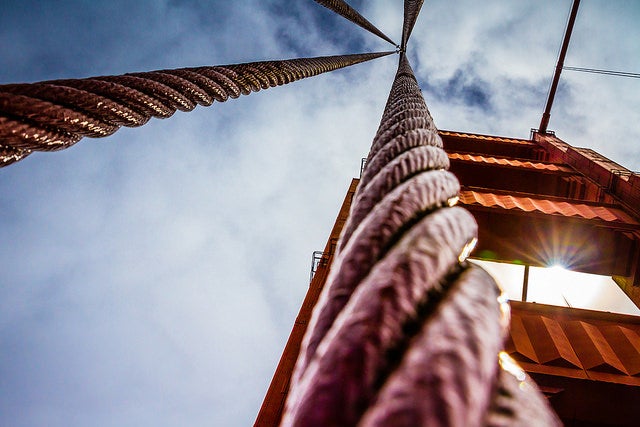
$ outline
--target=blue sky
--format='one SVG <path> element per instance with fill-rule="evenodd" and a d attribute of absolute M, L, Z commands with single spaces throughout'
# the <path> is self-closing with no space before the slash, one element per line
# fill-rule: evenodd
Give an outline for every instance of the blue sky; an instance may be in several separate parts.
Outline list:
<path fill-rule="evenodd" d="M 395 55 L 336 72 L 149 123 L 140 129 L 123 129 L 105 140 L 86 139 L 63 152 L 36 154 L 0 172 L 0 404 L 0 425 L 21 426 L 247 425 L 253 422 L 307 287 L 312 251 L 322 249 L 351 178 L 357 175 L 378 124 L 397 64 Z M 225 1 L 4 1 L 0 9 L 0 83 L 81 77 L 168 68 L 390 49 L 389 45 L 310 1 L 249 0 Z M 571 1 L 441 1 L 426 1 L 412 36 L 410 57 L 437 125 L 443 129 L 524 137 L 539 123 Z M 632 170 L 640 170 L 639 138 L 640 83 L 636 80 L 564 72 L 549 126 L 570 144 L 593 148 Z M 586 0 L 582 4 L 566 65 L 639 72 L 640 68 L 640 4 L 633 0 Z M 367 18 L 395 40 L 400 40 L 402 1 L 352 2 Z"/>

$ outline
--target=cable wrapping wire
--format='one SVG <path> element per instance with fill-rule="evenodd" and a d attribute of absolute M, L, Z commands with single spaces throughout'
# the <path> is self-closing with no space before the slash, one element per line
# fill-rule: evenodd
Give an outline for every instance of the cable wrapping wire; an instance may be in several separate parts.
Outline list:
<path fill-rule="evenodd" d="M 210 67 L 197 67 L 125 74 L 118 76 L 104 76 L 81 79 L 65 79 L 26 84 L 10 84 L 0 85 L 0 168 L 21 160 L 34 151 L 55 151 L 69 147 L 84 137 L 103 137 L 113 134 L 122 126 L 133 127 L 144 125 L 151 117 L 168 118 L 178 110 L 191 112 L 197 105 L 210 106 L 214 101 L 221 102 L 257 91 L 277 86 L 388 55 L 394 52 L 345 55 L 258 62 Z"/>

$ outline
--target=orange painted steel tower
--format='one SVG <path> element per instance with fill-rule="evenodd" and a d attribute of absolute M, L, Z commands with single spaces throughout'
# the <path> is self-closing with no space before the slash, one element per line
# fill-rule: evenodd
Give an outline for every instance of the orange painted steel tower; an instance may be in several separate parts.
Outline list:
<path fill-rule="evenodd" d="M 588 149 L 572 147 L 552 134 L 533 132 L 530 140 L 444 131 L 439 131 L 452 166 L 462 185 L 460 203 L 473 214 L 479 225 L 479 243 L 472 256 L 484 260 L 544 267 L 558 262 L 575 271 L 611 276 L 635 304 L 640 307 L 640 176 Z M 563 421 L 572 426 L 615 426 L 634 425 L 640 418 L 640 336 L 640 317 L 635 316 L 516 301 L 512 301 L 511 330 L 505 349 L 535 380 Z M 350 204 L 359 180 L 353 179 L 312 281 L 256 421 L 259 426 L 277 425 L 280 421 L 291 375 L 312 309 L 325 282 L 337 239 L 348 215 Z"/>
<path fill-rule="evenodd" d="M 479 223 L 479 242 L 475 256 L 493 261 L 510 262 L 518 261 L 528 266 L 548 266 L 559 262 L 570 270 L 610 276 L 639 308 L 640 300 L 640 176 L 605 158 L 592 150 L 572 147 L 551 133 L 533 133 L 530 140 L 441 132 L 451 163 L 451 169 L 462 182 L 461 201 Z M 511 331 L 505 349 L 537 382 L 558 414 L 567 425 L 583 426 L 600 425 L 634 425 L 640 417 L 640 323 L 640 317 L 523 302 L 512 301 Z"/>

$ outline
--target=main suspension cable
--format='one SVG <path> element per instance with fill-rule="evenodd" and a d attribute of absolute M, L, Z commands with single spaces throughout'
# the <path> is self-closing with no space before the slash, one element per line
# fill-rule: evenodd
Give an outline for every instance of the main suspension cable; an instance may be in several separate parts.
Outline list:
<path fill-rule="evenodd" d="M 284 84 L 395 53 L 385 52 L 257 62 L 219 66 L 196 67 L 76 79 L 55 80 L 24 84 L 10 84 L 0 85 L 0 168 L 25 158 L 33 151 L 54 151 L 67 148 L 85 137 L 103 137 L 113 134 L 122 126 L 132 127 L 141 126 L 151 118 L 167 118 L 174 114 L 176 110 L 191 111 L 198 105 L 210 106 L 214 101 L 221 102 L 257 91 Z"/>

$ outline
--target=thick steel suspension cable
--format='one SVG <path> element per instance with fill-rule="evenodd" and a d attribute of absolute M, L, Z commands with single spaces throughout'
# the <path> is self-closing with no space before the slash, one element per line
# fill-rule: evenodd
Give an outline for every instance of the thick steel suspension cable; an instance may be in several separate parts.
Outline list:
<path fill-rule="evenodd" d="M 354 9 L 343 0 L 313 0 L 321 5 L 329 9 L 342 16 L 350 21 L 374 34 L 386 41 L 396 46 L 396 43 Z"/>
<path fill-rule="evenodd" d="M 304 339 L 293 377 L 283 424 L 298 426 L 349 425 L 384 426 L 391 425 L 469 426 L 498 425 L 508 419 L 511 425 L 558 425 L 557 419 L 531 381 L 501 352 L 509 324 L 508 305 L 492 278 L 480 268 L 465 261 L 475 242 L 478 227 L 470 213 L 455 205 L 460 187 L 456 178 L 448 171 L 449 161 L 407 58 L 401 53 L 400 62 L 387 104 L 335 255 L 331 271 Z M 503 412 L 523 404 L 538 417 L 532 420 Z"/>
<path fill-rule="evenodd" d="M 403 48 L 395 79 L 352 204 L 350 215 L 344 226 L 330 273 L 307 330 L 293 376 L 282 425 L 303 426 L 347 425 L 378 426 L 479 426 L 490 425 L 551 426 L 561 424 L 533 382 L 502 350 L 509 325 L 509 307 L 495 281 L 480 268 L 465 261 L 476 242 L 477 225 L 470 213 L 456 205 L 460 187 L 456 178 L 448 171 L 449 161 Z M 422 2 L 406 1 L 403 42 L 407 41 Z"/>
<path fill-rule="evenodd" d="M 163 118 L 171 116 L 176 110 L 191 111 L 198 105 L 210 106 L 214 101 L 221 102 L 257 91 L 288 83 L 388 55 L 394 52 L 359 54 L 258 62 L 220 66 L 186 68 L 77 79 L 54 80 L 35 83 L 0 85 L 0 168 L 25 158 L 33 151 L 55 151 L 69 147 L 84 137 L 104 137 L 112 134 L 122 126 L 132 127 L 141 126 L 152 117 Z"/>

